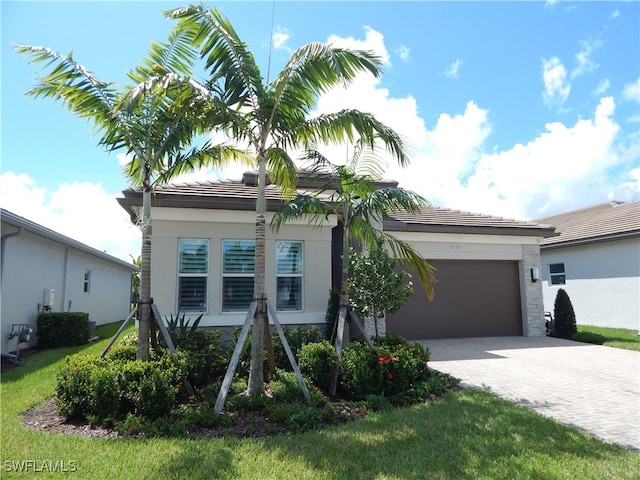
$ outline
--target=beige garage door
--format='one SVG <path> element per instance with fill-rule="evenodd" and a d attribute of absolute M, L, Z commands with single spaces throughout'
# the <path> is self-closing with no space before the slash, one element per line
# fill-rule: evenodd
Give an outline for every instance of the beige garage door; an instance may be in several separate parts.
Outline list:
<path fill-rule="evenodd" d="M 401 310 L 389 316 L 387 320 L 387 331 L 410 339 L 455 338 L 491 336 L 522 336 L 522 322 L 517 262 L 507 261 L 431 261 L 437 269 L 436 276 L 438 282 L 435 287 L 435 296 L 433 301 L 428 301 L 424 291 L 417 281 L 413 296 Z"/>

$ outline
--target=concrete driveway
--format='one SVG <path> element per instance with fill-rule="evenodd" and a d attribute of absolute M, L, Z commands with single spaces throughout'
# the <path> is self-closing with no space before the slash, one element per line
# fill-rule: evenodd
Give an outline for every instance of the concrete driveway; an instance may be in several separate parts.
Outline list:
<path fill-rule="evenodd" d="M 494 337 L 488 338 L 450 339 L 419 341 L 431 351 L 431 368 L 460 378 L 463 385 L 479 388 L 526 407 L 560 422 L 583 430 L 607 442 L 619 444 L 629 449 L 640 451 L 640 352 L 587 344 L 548 337 L 537 338 L 515 337 Z"/>

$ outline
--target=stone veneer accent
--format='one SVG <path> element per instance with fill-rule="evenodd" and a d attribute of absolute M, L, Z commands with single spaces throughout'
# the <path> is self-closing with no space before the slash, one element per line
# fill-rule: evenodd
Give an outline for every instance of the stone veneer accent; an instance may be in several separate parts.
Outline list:
<path fill-rule="evenodd" d="M 522 263 L 523 269 L 522 274 L 524 287 L 521 292 L 524 296 L 523 324 L 523 335 L 530 337 L 540 337 L 546 335 L 546 331 L 544 319 L 544 309 L 542 285 L 542 278 L 535 283 L 531 281 L 531 268 L 541 268 L 540 251 L 539 245 L 523 245 L 523 259 Z"/>

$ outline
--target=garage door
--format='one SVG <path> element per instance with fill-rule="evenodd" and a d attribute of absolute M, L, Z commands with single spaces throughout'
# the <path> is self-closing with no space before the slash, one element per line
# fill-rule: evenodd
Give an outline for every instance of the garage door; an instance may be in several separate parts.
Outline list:
<path fill-rule="evenodd" d="M 436 277 L 438 282 L 435 286 L 435 295 L 433 301 L 428 301 L 424 290 L 417 284 L 413 296 L 401 310 L 387 317 L 387 333 L 401 335 L 409 339 L 454 338 L 490 336 L 522 336 L 522 320 L 517 262 L 509 261 L 433 261 L 429 262 L 437 268 Z"/>

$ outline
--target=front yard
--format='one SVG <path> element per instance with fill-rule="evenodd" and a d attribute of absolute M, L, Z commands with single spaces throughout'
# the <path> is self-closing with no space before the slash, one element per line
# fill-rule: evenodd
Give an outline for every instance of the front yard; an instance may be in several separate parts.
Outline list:
<path fill-rule="evenodd" d="M 104 340 L 88 346 L 41 352 L 26 359 L 24 365 L 2 375 L 0 394 L 1 402 L 2 478 L 43 478 L 67 475 L 85 479 L 205 478 L 234 479 L 400 479 L 415 478 L 456 479 L 579 478 L 583 479 L 636 478 L 640 456 L 619 447 L 608 445 L 584 433 L 562 425 L 488 394 L 474 390 L 451 391 L 439 401 L 415 406 L 369 413 L 364 419 L 319 431 L 254 439 L 221 438 L 211 439 L 178 439 L 96 438 L 51 434 L 23 427 L 22 413 L 33 405 L 45 402 L 54 392 L 56 375 L 65 355 L 80 351 L 98 354 L 115 328 L 110 326 L 98 330 Z"/>
<path fill-rule="evenodd" d="M 578 332 L 575 334 L 574 339 L 581 342 L 599 344 L 606 346 L 631 350 L 640 351 L 640 336 L 637 331 L 628 329 L 602 327 L 594 326 L 578 325 Z"/>

